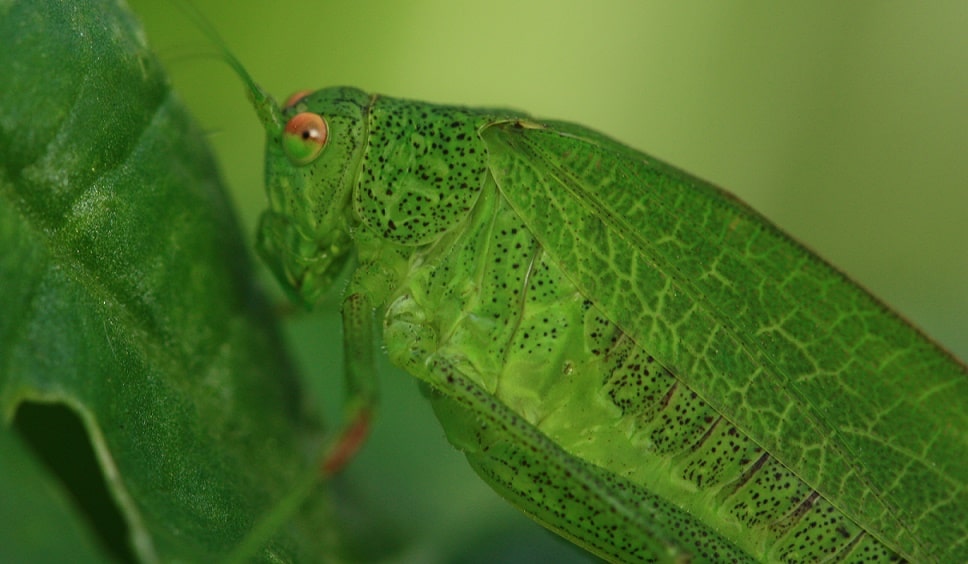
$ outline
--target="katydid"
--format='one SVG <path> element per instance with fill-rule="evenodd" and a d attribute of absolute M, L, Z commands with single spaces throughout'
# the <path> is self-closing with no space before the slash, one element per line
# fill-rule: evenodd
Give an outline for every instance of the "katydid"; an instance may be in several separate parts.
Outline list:
<path fill-rule="evenodd" d="M 298 94 L 280 107 L 227 55 L 242 78 L 267 135 L 266 176 L 269 210 L 262 216 L 257 250 L 292 297 L 311 308 L 346 267 L 353 270 L 342 304 L 350 409 L 323 463 L 327 473 L 337 471 L 363 439 L 375 398 L 374 325 L 378 320 L 389 359 L 428 385 L 436 413 L 449 439 L 491 487 L 543 525 L 609 561 L 968 561 L 968 368 L 742 202 L 712 185 L 584 127 L 508 111 L 433 105 L 338 88 Z"/>

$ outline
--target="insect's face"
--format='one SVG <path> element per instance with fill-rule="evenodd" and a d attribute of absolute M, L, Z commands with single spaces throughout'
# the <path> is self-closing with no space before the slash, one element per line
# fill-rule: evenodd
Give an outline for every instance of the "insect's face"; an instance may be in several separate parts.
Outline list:
<path fill-rule="evenodd" d="M 267 133 L 266 184 L 270 207 L 262 216 L 258 240 L 258 251 L 285 288 L 308 307 L 316 303 L 345 263 L 351 249 L 350 232 L 354 225 L 350 204 L 350 197 L 358 171 L 366 134 L 366 114 L 370 97 L 357 89 L 333 88 L 310 93 L 301 93 L 292 97 L 280 111 L 277 107 L 269 118 L 262 116 Z"/>

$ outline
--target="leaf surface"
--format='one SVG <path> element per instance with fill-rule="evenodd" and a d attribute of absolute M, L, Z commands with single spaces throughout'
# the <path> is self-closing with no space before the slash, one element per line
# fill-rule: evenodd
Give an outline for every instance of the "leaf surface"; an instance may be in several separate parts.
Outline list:
<path fill-rule="evenodd" d="M 114 499 L 126 521 L 134 550 L 139 559 L 205 561 L 232 551 L 261 520 L 270 519 L 261 557 L 286 561 L 332 553 L 334 540 L 325 497 L 318 491 L 291 521 L 277 507 L 314 473 L 311 461 L 319 430 L 301 403 L 299 386 L 265 301 L 253 281 L 249 256 L 204 137 L 173 93 L 133 17 L 115 2 L 5 2 L 0 7 L 0 172 L 0 414 L 10 424 L 23 402 L 62 403 L 79 414 Z M 61 516 L 20 497 L 22 519 L 49 531 Z M 30 465 L 5 433 L 3 451 L 18 453 L 15 464 Z M 39 478 L 52 488 L 52 477 Z"/>

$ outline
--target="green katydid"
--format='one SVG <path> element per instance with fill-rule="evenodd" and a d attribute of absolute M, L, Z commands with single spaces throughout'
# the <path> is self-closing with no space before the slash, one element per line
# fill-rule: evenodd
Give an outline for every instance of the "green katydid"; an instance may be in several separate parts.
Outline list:
<path fill-rule="evenodd" d="M 967 368 L 862 290 L 738 200 L 698 179 L 578 125 L 537 120 L 516 112 L 430 105 L 335 88 L 295 96 L 280 107 L 228 56 L 244 80 L 267 135 L 266 178 L 270 204 L 259 230 L 259 252 L 292 296 L 311 307 L 346 265 L 354 270 L 342 304 L 351 414 L 326 457 L 326 471 L 338 469 L 363 437 L 374 396 L 373 321 L 379 320 L 390 359 L 430 386 L 437 416 L 449 437 L 489 485 L 541 523 L 604 558 L 616 561 L 734 560 L 965 561 L 968 557 Z"/>

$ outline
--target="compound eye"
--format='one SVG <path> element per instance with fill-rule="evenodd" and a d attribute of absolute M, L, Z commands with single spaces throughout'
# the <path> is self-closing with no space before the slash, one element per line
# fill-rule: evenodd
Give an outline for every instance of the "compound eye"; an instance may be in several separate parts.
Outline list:
<path fill-rule="evenodd" d="M 322 151 L 328 141 L 328 127 L 325 120 L 320 115 L 309 112 L 303 112 L 294 116 L 287 123 L 283 135 L 283 148 L 286 154 L 295 165 L 305 165 L 316 159 Z"/>

